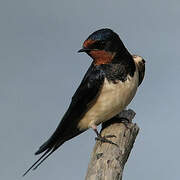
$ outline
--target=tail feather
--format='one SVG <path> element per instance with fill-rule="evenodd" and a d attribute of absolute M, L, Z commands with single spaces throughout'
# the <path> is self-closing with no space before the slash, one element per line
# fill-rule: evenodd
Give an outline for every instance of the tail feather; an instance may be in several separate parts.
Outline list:
<path fill-rule="evenodd" d="M 37 155 L 45 151 L 45 152 L 31 167 L 22 175 L 25 176 L 31 169 L 33 170 L 37 169 L 51 154 L 61 146 L 64 142 L 64 141 L 57 142 L 55 145 L 51 146 L 50 147 L 51 143 L 50 145 L 49 141 L 46 142 L 41 146 L 37 152 L 35 152 L 35 155 Z"/>
<path fill-rule="evenodd" d="M 47 158 L 58 148 L 54 148 L 48 153 L 50 154 L 48 154 L 37 164 L 36 164 L 35 168 L 34 165 L 32 170 L 36 170 Z"/>
<path fill-rule="evenodd" d="M 58 142 L 62 142 L 64 138 L 59 135 L 59 128 L 56 129 L 56 130 L 50 138 L 44 143 L 40 146 L 37 152 L 35 152 L 35 155 L 37 155 L 45 151 L 50 148 L 52 149 Z"/>
<path fill-rule="evenodd" d="M 42 145 L 39 147 L 38 151 L 35 152 L 35 155 L 37 155 L 43 152 L 49 148 L 50 148 L 50 141 L 49 140 L 47 141 Z"/>
<path fill-rule="evenodd" d="M 45 143 L 41 145 L 37 151 L 36 150 L 35 155 L 38 155 L 44 152 L 44 153 L 29 169 L 22 175 L 25 176 L 30 170 L 34 170 L 37 169 L 40 165 L 41 164 L 56 150 L 66 141 L 83 132 L 84 131 L 80 131 L 77 129 L 73 130 L 75 131 L 66 131 L 66 136 L 64 133 L 62 136 L 61 127 L 60 125 L 59 125 L 56 130 L 50 138 Z M 68 133 L 70 132 L 70 136 Z"/>
<path fill-rule="evenodd" d="M 52 149 L 47 149 L 47 150 L 34 164 L 21 176 L 25 176 L 33 167 L 34 169 L 34 167 L 45 155 L 46 157 L 46 153 L 47 155 L 51 150 Z"/>

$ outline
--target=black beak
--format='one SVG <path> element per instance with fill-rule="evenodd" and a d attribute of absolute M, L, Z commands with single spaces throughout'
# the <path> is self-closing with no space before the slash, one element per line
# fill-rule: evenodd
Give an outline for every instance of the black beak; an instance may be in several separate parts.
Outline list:
<path fill-rule="evenodd" d="M 89 52 L 90 50 L 91 49 L 83 48 L 79 50 L 78 53 L 83 52 Z"/>

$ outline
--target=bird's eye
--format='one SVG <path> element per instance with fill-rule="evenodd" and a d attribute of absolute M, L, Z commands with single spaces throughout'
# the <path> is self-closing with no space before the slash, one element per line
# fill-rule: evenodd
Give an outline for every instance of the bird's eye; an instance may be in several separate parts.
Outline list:
<path fill-rule="evenodd" d="M 106 42 L 104 41 L 97 41 L 96 44 L 95 44 L 98 49 L 104 49 Z"/>
<path fill-rule="evenodd" d="M 100 49 L 101 50 L 102 48 L 103 50 L 106 44 L 106 42 L 104 41 L 99 41 L 101 40 L 95 42 L 89 47 L 92 49 Z"/>

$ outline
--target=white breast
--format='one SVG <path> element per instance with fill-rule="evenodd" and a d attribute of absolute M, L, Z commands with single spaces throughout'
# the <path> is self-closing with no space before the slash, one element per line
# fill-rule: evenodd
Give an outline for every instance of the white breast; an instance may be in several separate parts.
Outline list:
<path fill-rule="evenodd" d="M 104 122 L 113 117 L 119 113 L 130 103 L 134 96 L 136 92 L 138 85 L 138 71 L 136 71 L 133 77 L 129 76 L 125 82 L 118 81 L 117 83 L 114 83 L 105 79 L 104 83 L 99 96 L 94 104 L 86 113 L 80 121 L 78 125 L 79 129 L 86 129 L 92 126 L 93 125 L 98 125 L 103 122 Z"/>

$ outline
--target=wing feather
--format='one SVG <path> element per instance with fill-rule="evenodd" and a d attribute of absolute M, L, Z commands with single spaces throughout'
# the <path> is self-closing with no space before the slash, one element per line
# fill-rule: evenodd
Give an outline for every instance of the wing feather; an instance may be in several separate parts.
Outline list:
<path fill-rule="evenodd" d="M 104 81 L 104 74 L 102 70 L 99 66 L 95 66 L 91 64 L 80 85 L 76 91 L 73 97 L 70 105 L 67 111 L 55 131 L 49 139 L 42 145 L 40 147 L 36 153 L 34 154 L 37 155 L 46 151 L 25 173 L 24 175 L 26 175 L 30 170 L 34 168 L 35 169 L 48 157 L 60 146 L 66 141 L 78 135 L 83 132 L 79 130 L 77 126 L 78 122 L 82 117 L 84 114 L 88 109 L 88 104 L 89 104 L 96 98 L 99 91 Z"/>

